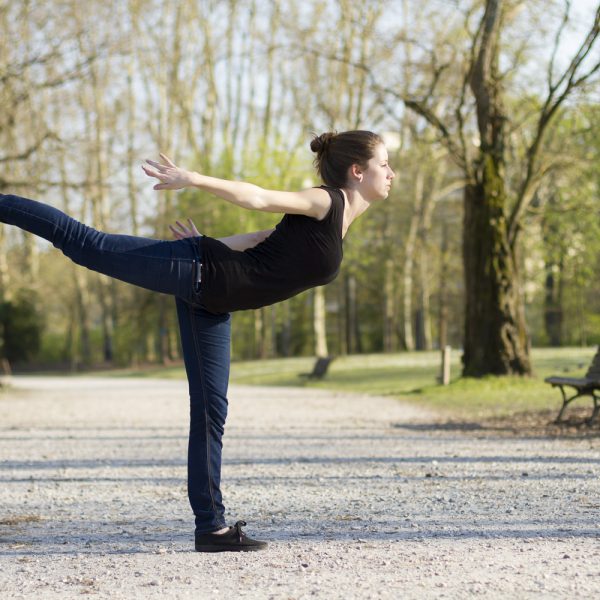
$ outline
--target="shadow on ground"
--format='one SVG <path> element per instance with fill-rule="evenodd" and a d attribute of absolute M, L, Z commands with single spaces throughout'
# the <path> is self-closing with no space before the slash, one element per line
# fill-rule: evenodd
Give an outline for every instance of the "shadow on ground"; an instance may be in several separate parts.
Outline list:
<path fill-rule="evenodd" d="M 475 421 L 471 420 L 451 419 L 443 421 L 438 421 L 414 423 L 400 423 L 394 424 L 395 428 L 407 431 L 432 433 L 439 432 L 458 432 L 468 434 L 474 434 L 478 437 L 484 438 L 501 436 L 531 439 L 547 438 L 551 439 L 562 438 L 600 438 L 600 418 L 593 424 L 589 424 L 590 410 L 582 407 L 578 407 L 570 410 L 566 418 L 558 424 L 556 420 L 556 411 L 521 412 L 501 417 L 488 417 Z"/>
<path fill-rule="evenodd" d="M 433 521 L 415 519 L 416 525 L 409 519 L 394 519 L 384 522 L 353 520 L 349 524 L 347 516 L 339 514 L 320 519 L 283 518 L 253 521 L 251 534 L 274 543 L 283 543 L 303 541 L 314 543 L 342 542 L 355 544 L 417 542 L 440 539 L 489 541 L 494 540 L 548 540 L 562 538 L 598 538 L 597 522 L 593 514 L 583 521 L 579 516 L 577 523 L 571 523 L 568 518 L 541 522 L 525 519 L 514 519 L 509 522 L 499 519 L 472 519 L 462 522 L 451 516 Z M 72 521 L 52 524 L 69 532 L 56 534 L 45 530 L 44 520 L 34 519 L 29 524 L 25 517 L 21 522 L 10 526 L 0 525 L 0 556 L 30 557 L 56 555 L 160 554 L 166 552 L 193 552 L 193 532 L 187 522 L 180 520 L 125 522 L 92 522 Z"/>

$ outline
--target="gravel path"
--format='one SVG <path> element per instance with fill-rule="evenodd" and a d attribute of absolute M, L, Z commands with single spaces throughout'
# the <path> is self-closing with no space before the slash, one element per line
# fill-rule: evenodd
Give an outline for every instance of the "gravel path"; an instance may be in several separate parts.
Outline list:
<path fill-rule="evenodd" d="M 225 500 L 231 520 L 246 519 L 248 533 L 271 542 L 268 550 L 260 553 L 207 555 L 193 552 L 192 521 L 185 491 L 187 394 L 185 383 L 164 380 L 16 377 L 9 392 L 0 392 L 0 598 L 66 599 L 89 593 L 97 598 L 291 599 L 530 598 L 590 598 L 600 593 L 600 442 L 599 438 L 561 440 L 482 437 L 426 427 L 436 416 L 389 399 L 302 389 L 233 387 L 230 392 L 230 416 L 226 430 L 223 475 Z"/>

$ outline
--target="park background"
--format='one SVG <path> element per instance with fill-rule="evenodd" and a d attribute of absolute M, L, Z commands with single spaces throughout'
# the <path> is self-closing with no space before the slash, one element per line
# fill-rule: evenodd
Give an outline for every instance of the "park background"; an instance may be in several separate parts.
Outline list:
<path fill-rule="evenodd" d="M 435 350 L 449 345 L 481 358 L 464 371 L 474 375 L 531 373 L 530 348 L 576 346 L 583 350 L 551 353 L 548 371 L 561 365 L 581 370 L 600 341 L 600 231 L 599 6 L 590 1 L 375 1 L 359 6 L 347 1 L 234 0 L 63 2 L 0 2 L 0 191 L 42 199 L 101 230 L 168 239 L 168 223 L 191 216 L 202 233 L 218 237 L 275 226 L 279 216 L 245 211 L 197 191 L 157 193 L 139 168 L 143 160 L 164 152 L 181 165 L 219 177 L 244 179 L 266 187 L 294 190 L 317 184 L 308 147 L 312 132 L 366 128 L 383 134 L 397 175 L 390 196 L 353 225 L 344 243 L 345 260 L 337 281 L 280 304 L 233 315 L 233 357 L 236 361 L 322 355 L 369 355 L 370 359 L 350 361 L 340 382 L 368 363 L 385 368 L 386 360 L 373 355 Z M 3 357 L 16 369 L 118 367 L 177 364 L 181 357 L 173 301 L 77 267 L 48 245 L 18 230 L 0 225 L 0 320 Z M 274 361 L 270 372 L 274 381 L 286 381 L 284 362 Z M 306 359 L 302 359 L 287 370 L 306 369 Z M 426 354 L 423 365 L 438 362 Z"/>

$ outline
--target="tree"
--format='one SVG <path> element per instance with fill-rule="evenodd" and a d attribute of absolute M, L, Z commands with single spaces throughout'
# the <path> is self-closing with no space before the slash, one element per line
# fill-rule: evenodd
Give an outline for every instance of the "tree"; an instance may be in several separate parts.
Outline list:
<path fill-rule="evenodd" d="M 353 224 L 345 243 L 341 276 L 329 286 L 265 309 L 235 315 L 234 357 L 304 354 L 349 352 L 395 351 L 404 346 L 427 347 L 432 339 L 459 345 L 464 318 L 460 229 L 464 205 L 476 234 L 466 258 L 500 248 L 512 272 L 497 271 L 491 284 L 474 265 L 469 281 L 484 291 L 473 295 L 485 308 L 469 321 L 492 318 L 487 304 L 501 285 L 517 325 L 501 329 L 518 338 L 523 294 L 527 293 L 527 316 L 535 341 L 548 341 L 543 331 L 543 260 L 549 273 L 548 315 L 557 301 L 563 316 L 563 342 L 595 339 L 600 332 L 595 284 L 600 273 L 594 227 L 585 215 L 597 210 L 590 193 L 582 193 L 580 174 L 567 169 L 563 154 L 579 155 L 589 143 L 570 144 L 575 127 L 564 118 L 590 103 L 595 62 L 584 46 L 573 66 L 559 71 L 560 52 L 541 70 L 539 52 L 524 34 L 547 31 L 562 0 L 501 1 L 495 22 L 484 0 L 444 3 L 434 0 L 391 2 L 378 0 L 357 8 L 347 0 L 272 0 L 188 0 L 169 4 L 156 0 L 130 0 L 124 3 L 86 2 L 84 12 L 77 1 L 12 3 L 0 0 L 0 142 L 0 190 L 30 195 L 58 206 L 88 224 L 113 231 L 161 238 L 169 235 L 166 223 L 190 215 L 205 234 L 217 237 L 274 226 L 279 216 L 240 210 L 197 190 L 156 195 L 140 173 L 139 161 L 162 150 L 186 166 L 221 177 L 249 180 L 268 188 L 297 189 L 315 184 L 307 142 L 312 131 L 366 127 L 399 142 L 389 153 L 397 174 L 390 197 Z M 0 227 L 0 297 L 11 301 L 28 268 L 37 293 L 43 289 L 47 333 L 73 365 L 113 356 L 116 363 L 177 359 L 176 330 L 171 300 L 115 281 L 99 289 L 98 275 L 77 267 L 14 228 Z M 497 345 L 490 325 L 483 323 L 488 333 L 469 343 Z M 491 206 L 484 192 L 497 184 L 502 192 Z M 493 254 L 479 261 L 490 268 L 503 261 Z M 492 209 L 501 215 L 504 229 L 494 229 Z M 537 87 L 522 74 L 534 65 Z M 565 221 L 563 199 L 574 209 Z M 548 74 L 546 94 L 538 83 Z M 530 248 L 537 252 L 532 270 Z M 560 284 L 573 293 L 559 294 Z M 544 5 L 543 19 L 535 11 Z"/>
<path fill-rule="evenodd" d="M 440 85 L 446 71 L 452 71 L 450 62 L 440 64 L 432 51 L 432 80 L 422 96 L 402 94 L 388 88 L 385 92 L 401 99 L 406 107 L 423 117 L 438 133 L 441 141 L 464 173 L 466 184 L 464 190 L 463 253 L 465 281 L 465 318 L 463 374 L 468 376 L 526 374 L 531 372 L 519 267 L 519 238 L 523 228 L 524 215 L 541 181 L 552 165 L 552 160 L 542 154 L 548 127 L 572 93 L 583 87 L 600 68 L 600 61 L 588 59 L 600 32 L 600 6 L 596 11 L 591 27 L 569 64 L 557 76 L 555 62 L 561 35 L 568 20 L 570 3 L 566 3 L 565 15 L 555 37 L 554 51 L 547 68 L 547 92 L 534 118 L 536 123 L 527 142 L 521 166 L 509 161 L 510 136 L 524 124 L 514 122 L 506 108 L 508 73 L 501 70 L 502 36 L 523 6 L 522 1 L 486 0 L 484 10 L 462 63 L 462 81 L 449 100 L 454 106 L 443 115 L 436 107 Z M 475 151 L 466 140 L 474 138 L 470 108 L 474 107 L 477 142 Z M 508 177 L 508 171 L 516 173 L 517 185 L 512 185 Z M 471 22 L 474 10 L 467 11 L 466 22 Z M 457 51 L 450 60 L 458 62 L 461 57 Z M 519 50 L 515 54 L 515 65 L 519 65 Z"/>
<path fill-rule="evenodd" d="M 5 301 L 0 303 L 0 359 L 7 360 L 11 363 L 29 360 L 35 356 L 39 350 L 43 323 L 41 318 L 35 307 L 35 302 L 30 298 L 30 294 L 23 292 L 16 295 L 13 301 Z"/>
<path fill-rule="evenodd" d="M 600 158 L 600 144 L 598 140 L 600 111 L 597 106 L 583 104 L 567 108 L 561 122 L 551 129 L 552 151 L 562 161 L 562 168 L 551 173 L 539 189 L 531 209 L 531 225 L 539 228 L 540 248 L 543 259 L 543 270 L 539 275 L 543 301 L 543 315 L 544 333 L 538 332 L 537 340 L 552 346 L 560 346 L 566 343 L 589 343 L 593 329 L 590 325 L 598 311 L 595 295 L 588 292 L 590 282 L 596 282 L 600 243 L 598 219 L 589 217 L 598 214 L 600 203 L 598 169 Z"/>

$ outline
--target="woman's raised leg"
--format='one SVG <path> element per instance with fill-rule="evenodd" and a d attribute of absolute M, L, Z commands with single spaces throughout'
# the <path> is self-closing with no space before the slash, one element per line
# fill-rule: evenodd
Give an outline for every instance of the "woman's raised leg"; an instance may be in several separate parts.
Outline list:
<path fill-rule="evenodd" d="M 54 207 L 32 200 L 12 195 L 0 195 L 0 222 L 16 226 L 48 240 L 74 262 L 90 269 L 144 288 L 181 297 L 193 301 L 199 276 L 199 253 L 197 239 L 191 238 L 173 241 L 165 241 L 125 235 L 108 234 L 84 225 Z"/>

